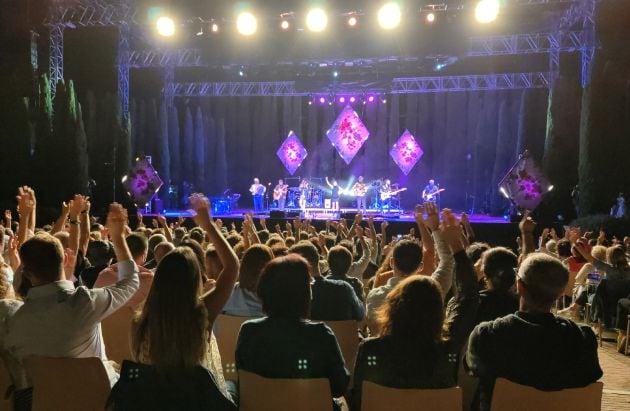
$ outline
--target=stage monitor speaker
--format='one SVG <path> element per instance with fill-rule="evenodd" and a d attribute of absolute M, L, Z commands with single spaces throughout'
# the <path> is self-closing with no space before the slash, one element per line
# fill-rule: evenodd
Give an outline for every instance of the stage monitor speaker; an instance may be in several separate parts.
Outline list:
<path fill-rule="evenodd" d="M 287 214 L 283 211 L 279 210 L 271 210 L 269 215 L 270 217 L 270 219 L 284 219 L 286 215 Z"/>
<path fill-rule="evenodd" d="M 344 212 L 346 213 L 341 213 L 341 218 L 348 220 L 353 221 L 356 216 L 359 213 L 355 212 Z"/>

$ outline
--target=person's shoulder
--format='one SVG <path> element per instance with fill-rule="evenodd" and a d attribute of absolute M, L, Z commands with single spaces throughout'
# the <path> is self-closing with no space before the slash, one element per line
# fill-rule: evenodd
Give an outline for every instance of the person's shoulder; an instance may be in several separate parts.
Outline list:
<path fill-rule="evenodd" d="M 391 291 L 391 287 L 389 285 L 385 284 L 385 285 L 375 288 L 372 289 L 368 294 L 368 299 L 373 298 L 377 298 Z"/>
<path fill-rule="evenodd" d="M 0 315 L 11 315 L 15 313 L 23 304 L 23 302 L 18 300 L 10 299 L 3 299 L 1 300 L 0 301 Z"/>

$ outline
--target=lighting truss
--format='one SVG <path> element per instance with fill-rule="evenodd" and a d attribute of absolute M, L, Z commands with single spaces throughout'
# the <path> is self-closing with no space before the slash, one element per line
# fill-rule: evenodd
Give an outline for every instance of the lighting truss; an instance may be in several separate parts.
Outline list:
<path fill-rule="evenodd" d="M 471 37 L 468 55 L 472 57 L 483 56 L 513 55 L 520 54 L 547 53 L 553 50 L 560 52 L 571 52 L 579 50 L 588 45 L 590 40 L 587 32 L 583 31 L 574 31 L 561 34 L 559 33 L 541 33 L 478 37 Z"/>
<path fill-rule="evenodd" d="M 187 48 L 183 49 L 157 49 L 135 50 L 130 53 L 129 60 L 130 67 L 138 68 L 157 67 L 167 67 L 171 66 L 182 67 L 198 67 L 207 65 L 202 56 L 200 49 L 192 48 Z"/>
<path fill-rule="evenodd" d="M 548 88 L 550 83 L 548 73 L 540 72 L 533 72 L 531 73 L 513 73 L 478 75 L 446 76 L 436 77 L 406 78 L 398 78 L 393 80 L 391 91 L 392 94 L 407 94 L 424 93 L 491 90 L 522 89 L 533 88 Z"/>
<path fill-rule="evenodd" d="M 51 92 L 52 97 L 54 98 L 56 92 L 56 88 L 58 81 L 63 80 L 64 72 L 64 42 L 63 36 L 64 26 L 60 24 L 56 24 L 49 27 L 49 43 L 50 48 L 49 65 L 49 72 Z"/>
<path fill-rule="evenodd" d="M 81 26 L 85 27 L 98 26 L 116 26 L 124 22 L 128 23 L 139 24 L 137 18 L 139 11 L 136 7 L 133 0 L 53 0 L 50 5 L 48 14 L 44 22 L 47 26 L 62 23 L 72 26 Z"/>
<path fill-rule="evenodd" d="M 175 88 L 174 92 L 175 96 L 198 97 L 219 97 L 242 96 L 298 96 L 309 95 L 309 93 L 296 91 L 295 82 L 291 81 L 282 81 L 280 82 L 208 82 L 186 83 L 175 83 Z"/>

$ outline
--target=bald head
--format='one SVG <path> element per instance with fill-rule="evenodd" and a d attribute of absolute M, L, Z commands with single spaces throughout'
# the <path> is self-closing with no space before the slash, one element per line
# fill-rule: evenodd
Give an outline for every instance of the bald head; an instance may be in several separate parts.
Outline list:
<path fill-rule="evenodd" d="M 153 253 L 154 253 L 154 258 L 157 263 L 161 261 L 163 257 L 175 248 L 174 245 L 168 242 L 161 242 L 155 246 Z"/>

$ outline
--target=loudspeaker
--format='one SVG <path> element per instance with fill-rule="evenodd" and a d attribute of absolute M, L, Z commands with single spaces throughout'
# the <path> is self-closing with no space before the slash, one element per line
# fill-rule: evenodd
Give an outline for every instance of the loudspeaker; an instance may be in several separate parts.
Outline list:
<path fill-rule="evenodd" d="M 346 213 L 341 213 L 341 218 L 352 221 L 356 216 L 359 213 L 355 212 L 344 212 Z"/>

